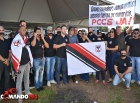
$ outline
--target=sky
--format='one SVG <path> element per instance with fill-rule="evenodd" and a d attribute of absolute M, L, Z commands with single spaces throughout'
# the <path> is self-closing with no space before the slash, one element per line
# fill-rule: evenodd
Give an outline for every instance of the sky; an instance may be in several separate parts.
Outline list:
<path fill-rule="evenodd" d="M 107 0 L 109 1 L 116 4 L 121 4 L 126 2 L 131 0 Z M 140 14 L 140 0 L 136 0 L 136 5 L 135 12 Z M 134 23 L 133 28 L 139 28 L 140 26 L 140 24 L 135 24 Z"/>

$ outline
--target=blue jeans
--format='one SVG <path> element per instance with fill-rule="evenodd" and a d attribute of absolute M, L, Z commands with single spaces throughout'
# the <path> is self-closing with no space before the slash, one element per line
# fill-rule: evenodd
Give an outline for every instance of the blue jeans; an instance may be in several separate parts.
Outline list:
<path fill-rule="evenodd" d="M 55 60 L 55 56 L 51 57 L 46 57 L 46 68 L 47 68 L 46 73 L 47 79 L 46 77 L 47 81 L 54 80 L 54 72 Z"/>
<path fill-rule="evenodd" d="M 101 73 L 102 79 L 103 80 L 105 80 L 105 70 L 100 70 L 102 71 L 97 71 L 96 74 L 96 79 L 99 80 L 99 73 Z"/>
<path fill-rule="evenodd" d="M 114 78 L 112 77 L 115 76 L 116 72 L 115 74 L 114 65 L 115 60 L 118 55 L 118 53 L 116 52 L 108 52 L 107 55 L 107 60 L 106 58 L 107 62 L 107 66 L 109 71 L 110 77 L 110 78 Z"/>
<path fill-rule="evenodd" d="M 56 57 L 56 72 L 55 70 L 56 76 L 56 80 L 57 84 L 60 84 L 60 72 L 62 68 L 63 83 L 66 84 L 67 82 L 67 59 L 65 58 Z"/>
<path fill-rule="evenodd" d="M 36 58 L 38 59 L 33 59 L 33 63 L 34 77 L 34 83 L 36 88 L 38 88 L 42 86 L 43 84 L 43 77 L 44 69 L 44 65 L 45 61 L 44 63 L 44 58 Z"/>
<path fill-rule="evenodd" d="M 132 76 L 131 80 L 136 80 L 134 81 L 140 82 L 140 57 L 136 57 L 130 56 L 130 57 L 132 61 Z"/>
<path fill-rule="evenodd" d="M 131 75 L 131 73 L 129 73 L 125 75 L 124 76 L 123 78 L 125 79 L 125 83 L 126 87 L 130 87 Z M 116 73 L 114 80 L 113 81 L 113 85 L 116 86 L 120 83 L 121 83 L 121 81 L 118 75 Z"/>
<path fill-rule="evenodd" d="M 82 73 L 84 74 L 80 74 L 80 76 L 82 80 L 89 81 L 89 73 Z"/>

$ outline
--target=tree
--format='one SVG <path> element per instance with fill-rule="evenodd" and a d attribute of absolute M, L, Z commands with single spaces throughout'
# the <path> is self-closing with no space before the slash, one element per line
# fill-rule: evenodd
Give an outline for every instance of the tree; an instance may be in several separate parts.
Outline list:
<path fill-rule="evenodd" d="M 99 27 L 99 30 L 102 32 L 108 32 L 108 27 Z"/>

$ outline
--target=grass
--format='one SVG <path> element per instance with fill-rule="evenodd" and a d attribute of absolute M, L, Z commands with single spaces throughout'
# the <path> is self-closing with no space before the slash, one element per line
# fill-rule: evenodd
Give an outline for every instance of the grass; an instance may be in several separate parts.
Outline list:
<path fill-rule="evenodd" d="M 33 94 L 37 94 L 38 96 L 38 100 L 37 100 L 32 103 L 52 103 L 53 100 L 55 95 L 56 95 L 55 91 L 54 91 L 50 88 L 45 88 L 45 90 L 43 91 L 37 92 L 36 89 L 32 89 L 31 91 Z"/>
<path fill-rule="evenodd" d="M 94 85 L 92 81 L 96 79 L 92 79 L 92 80 L 90 83 L 86 84 L 83 82 L 79 82 L 81 83 L 74 85 L 76 84 L 69 83 L 72 85 L 68 87 L 66 87 L 64 86 L 58 89 L 55 85 L 49 88 L 50 87 L 45 87 L 45 90 L 40 92 L 37 92 L 36 89 L 32 89 L 31 92 L 38 95 L 38 100 L 35 100 L 25 101 L 22 103 L 92 103 L 95 101 L 97 101 L 97 103 L 140 103 L 140 85 L 139 87 L 136 83 L 132 84 L 131 83 L 131 88 L 130 92 L 126 91 L 124 83 L 119 84 L 121 85 L 116 86 L 110 85 L 112 84 L 106 84 L 104 87 L 101 83 L 97 85 L 95 83 Z M 14 103 L 16 102 L 12 102 L 6 101 L 8 102 L 2 101 L 0 103 Z"/>

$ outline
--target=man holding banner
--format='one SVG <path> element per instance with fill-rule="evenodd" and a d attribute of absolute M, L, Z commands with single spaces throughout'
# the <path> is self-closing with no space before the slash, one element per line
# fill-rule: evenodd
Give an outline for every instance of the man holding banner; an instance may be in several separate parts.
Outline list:
<path fill-rule="evenodd" d="M 67 66 L 66 51 L 66 44 L 69 43 L 69 40 L 67 36 L 66 35 L 66 31 L 67 29 L 65 25 L 62 25 L 61 28 L 61 35 L 58 35 L 55 39 L 54 43 L 53 48 L 56 49 L 56 72 L 55 70 L 56 76 L 56 81 L 58 85 L 59 88 L 60 86 L 60 72 L 62 68 L 63 82 L 66 86 L 67 84 L 68 86 L 67 77 Z"/>

